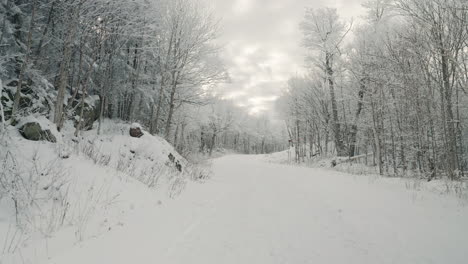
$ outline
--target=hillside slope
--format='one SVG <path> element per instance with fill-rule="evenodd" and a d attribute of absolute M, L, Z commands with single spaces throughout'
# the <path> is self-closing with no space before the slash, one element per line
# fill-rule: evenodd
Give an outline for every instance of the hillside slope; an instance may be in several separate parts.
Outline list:
<path fill-rule="evenodd" d="M 156 208 L 177 195 L 193 180 L 198 180 L 208 175 L 208 170 L 197 168 L 191 165 L 175 151 L 173 147 L 163 139 L 143 131 L 144 135 L 138 139 L 129 136 L 130 125 L 107 120 L 103 124 L 100 136 L 95 129 L 85 132 L 78 138 L 73 137 L 74 129 L 70 123 L 59 133 L 51 129 L 57 143 L 25 140 L 18 130 L 24 120 L 16 127 L 8 127 L 6 132 L 1 136 L 0 160 L 2 169 L 0 175 L 0 263 L 39 263 L 75 244 L 113 231 L 124 225 L 126 219 L 138 204 L 152 204 Z M 47 128 L 52 127 L 45 118 L 28 117 L 27 122 L 34 121 Z M 176 163 L 181 163 L 181 172 L 176 167 Z M 170 153 L 174 157 L 172 162 L 169 158 Z"/>

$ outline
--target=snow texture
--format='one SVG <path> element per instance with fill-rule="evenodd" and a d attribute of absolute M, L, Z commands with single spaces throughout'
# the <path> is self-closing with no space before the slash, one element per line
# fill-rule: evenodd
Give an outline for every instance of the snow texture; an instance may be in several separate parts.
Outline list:
<path fill-rule="evenodd" d="M 128 136 L 129 125 L 105 120 L 102 129 L 105 135 L 98 136 L 96 130 L 84 132 L 83 137 L 73 138 L 74 129 L 71 123 L 67 123 L 57 144 L 29 141 L 23 138 L 15 127 L 8 127 L 6 132 L 0 139 L 0 158 L 2 169 L 0 173 L 0 244 L 0 263 L 46 263 L 50 257 L 59 255 L 74 247 L 86 244 L 90 239 L 106 235 L 123 226 L 136 207 L 151 204 L 157 207 L 164 201 L 176 197 L 188 183 L 188 175 L 178 172 L 168 159 L 168 154 L 172 153 L 179 162 L 185 166 L 187 162 L 164 139 L 149 135 L 138 139 Z M 48 120 L 44 118 L 27 117 L 22 122 L 36 121 L 43 127 L 50 128 Z M 14 199 L 18 203 L 19 213 L 16 213 Z M 18 182 L 26 183 L 19 186 Z"/>
<path fill-rule="evenodd" d="M 234 155 L 215 160 L 213 164 L 213 178 L 204 184 L 192 184 L 176 200 L 164 199 L 135 182 L 126 180 L 119 183 L 120 191 L 119 200 L 123 200 L 116 215 L 108 214 L 99 223 L 107 228 L 100 235 L 69 247 L 63 247 L 64 236 L 58 235 L 47 240 L 49 258 L 37 263 L 61 264 L 104 263 L 122 264 L 133 263 L 350 263 L 465 263 L 468 250 L 468 210 L 464 201 L 450 195 L 441 195 L 430 191 L 408 188 L 401 182 L 390 182 L 374 176 L 357 176 L 316 168 L 305 168 L 268 163 L 263 156 L 238 156 Z M 99 175 L 106 171 L 97 171 Z"/>

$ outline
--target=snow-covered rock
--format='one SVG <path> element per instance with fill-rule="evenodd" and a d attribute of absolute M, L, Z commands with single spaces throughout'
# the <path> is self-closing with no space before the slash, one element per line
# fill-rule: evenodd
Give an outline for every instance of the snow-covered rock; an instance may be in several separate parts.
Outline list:
<path fill-rule="evenodd" d="M 31 116 L 20 121 L 16 127 L 9 126 L 4 134 L 0 136 L 0 182 L 5 184 L 0 184 L 0 249 L 4 249 L 0 256 L 0 263 L 22 263 L 24 258 L 27 263 L 40 263 L 49 257 L 62 252 L 77 243 L 118 230 L 125 224 L 125 220 L 140 204 L 150 204 L 156 207 L 178 196 L 192 180 L 198 171 L 192 172 L 188 169 L 179 172 L 167 157 L 171 153 L 186 169 L 191 167 L 187 162 L 168 142 L 157 136 L 153 136 L 141 129 L 146 135 L 141 138 L 131 138 L 128 134 L 130 124 L 103 119 L 100 136 L 96 130 L 85 131 L 77 138 L 73 136 L 75 130 L 72 122 L 67 122 L 61 132 L 57 132 L 53 125 L 45 118 Z M 57 138 L 57 143 L 25 140 L 17 129 L 31 123 L 37 124 L 43 130 L 49 129 Z"/>
<path fill-rule="evenodd" d="M 145 134 L 142 132 L 142 128 L 141 125 L 137 123 L 133 123 L 130 128 L 129 132 L 131 137 L 139 138 L 143 136 Z"/>
<path fill-rule="evenodd" d="M 54 131 L 53 126 L 47 119 L 43 117 L 39 118 L 32 117 L 28 117 L 20 121 L 20 122 L 17 126 L 19 129 L 19 131 L 23 137 L 29 140 L 36 141 L 48 141 L 53 143 L 57 142 L 57 138 L 52 131 Z"/>

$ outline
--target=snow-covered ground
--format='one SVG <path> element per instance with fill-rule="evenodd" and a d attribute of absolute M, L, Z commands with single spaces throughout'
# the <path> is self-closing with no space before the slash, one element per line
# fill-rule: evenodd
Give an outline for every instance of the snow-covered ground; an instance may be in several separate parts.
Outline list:
<path fill-rule="evenodd" d="M 259 156 L 231 155 L 213 160 L 211 178 L 198 180 L 210 174 L 209 170 L 192 167 L 164 139 L 146 134 L 139 139 L 128 136 L 129 124 L 105 121 L 101 137 L 94 130 L 86 132 L 80 139 L 72 139 L 73 127 L 66 127 L 60 135 L 56 130 L 57 143 L 27 141 L 21 137 L 15 128 L 9 127 L 2 139 L 0 183 L 5 185 L 0 191 L 0 264 L 57 264 L 200 263 L 410 263 L 466 263 L 468 248 L 468 198 L 428 186 L 444 187 L 441 181 L 427 183 L 417 180 L 346 174 L 323 168 L 310 168 L 279 164 L 287 159 L 287 152 Z M 183 171 L 179 172 L 168 158 L 170 152 L 182 165 Z M 47 126 L 47 120 L 39 120 L 42 126 Z M 14 199 L 19 209 L 16 214 Z M 446 186 L 452 191 L 455 186 Z"/>
<path fill-rule="evenodd" d="M 322 169 L 341 172 L 354 175 L 361 175 L 373 179 L 379 179 L 379 181 L 384 181 L 388 184 L 394 184 L 400 186 L 404 186 L 408 189 L 414 191 L 419 191 L 423 190 L 445 195 L 457 196 L 462 200 L 468 201 L 468 178 L 463 178 L 458 181 L 452 181 L 446 178 L 437 178 L 430 181 L 427 180 L 427 175 L 408 172 L 405 176 L 394 177 L 390 175 L 384 176 L 379 175 L 377 166 L 368 166 L 364 164 L 355 162 L 349 162 L 348 158 L 344 157 L 338 158 L 334 156 L 325 156 L 323 157 L 317 156 L 311 159 L 306 159 L 299 163 L 295 163 L 294 148 L 284 151 L 261 156 L 265 162 L 288 165 Z M 332 166 L 333 160 L 337 163 L 334 167 Z M 373 159 L 371 155 L 369 159 Z"/>
<path fill-rule="evenodd" d="M 195 184 L 186 189 L 177 199 L 162 202 L 153 196 L 139 197 L 137 189 L 127 191 L 134 192 L 137 198 L 130 202 L 129 213 L 120 223 L 104 234 L 62 250 L 43 263 L 55 264 L 110 263 L 117 264 L 140 263 L 318 263 L 466 263 L 468 248 L 468 206 L 458 198 L 423 190 L 416 190 L 375 177 L 357 176 L 320 169 L 304 168 L 268 163 L 260 156 L 238 156 L 234 155 L 214 160 L 212 179 L 203 184 Z"/>
<path fill-rule="evenodd" d="M 62 132 L 52 131 L 57 139 L 57 143 L 25 140 L 14 127 L 8 127 L 6 133 L 0 134 L 0 264 L 13 263 L 44 263 L 51 257 L 65 252 L 70 248 L 84 244 L 96 237 L 105 236 L 125 226 L 126 218 L 133 216 L 133 211 L 142 206 L 158 207 L 166 201 L 177 197 L 188 185 L 193 184 L 192 177 L 206 176 L 210 173 L 202 168 L 192 166 L 174 150 L 172 146 L 160 137 L 150 135 L 146 132 L 141 138 L 133 138 L 129 136 L 130 125 L 107 120 L 102 125 L 102 135 L 98 135 L 96 130 L 87 131 L 79 138 L 73 138 L 74 128 L 69 123 Z M 48 120 L 30 117 L 27 121 L 37 121 L 43 128 L 48 126 Z M 182 165 L 182 173 L 175 166 L 176 161 Z M 170 161 L 169 154 L 173 154 L 174 162 Z"/>

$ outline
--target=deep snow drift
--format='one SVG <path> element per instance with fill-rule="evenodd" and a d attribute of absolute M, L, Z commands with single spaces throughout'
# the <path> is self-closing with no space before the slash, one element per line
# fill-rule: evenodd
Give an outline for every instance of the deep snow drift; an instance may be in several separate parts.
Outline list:
<path fill-rule="evenodd" d="M 418 191 L 397 183 L 374 177 L 356 176 L 319 169 L 303 168 L 265 163 L 262 156 L 228 156 L 214 161 L 213 177 L 204 184 L 195 185 L 188 188 L 176 199 L 159 204 L 150 196 L 132 201 L 132 212 L 113 231 L 63 250 L 44 263 L 56 264 L 101 263 L 125 264 L 130 263 L 357 263 L 465 263 L 468 250 L 468 207 L 457 198 L 422 190 Z"/>

